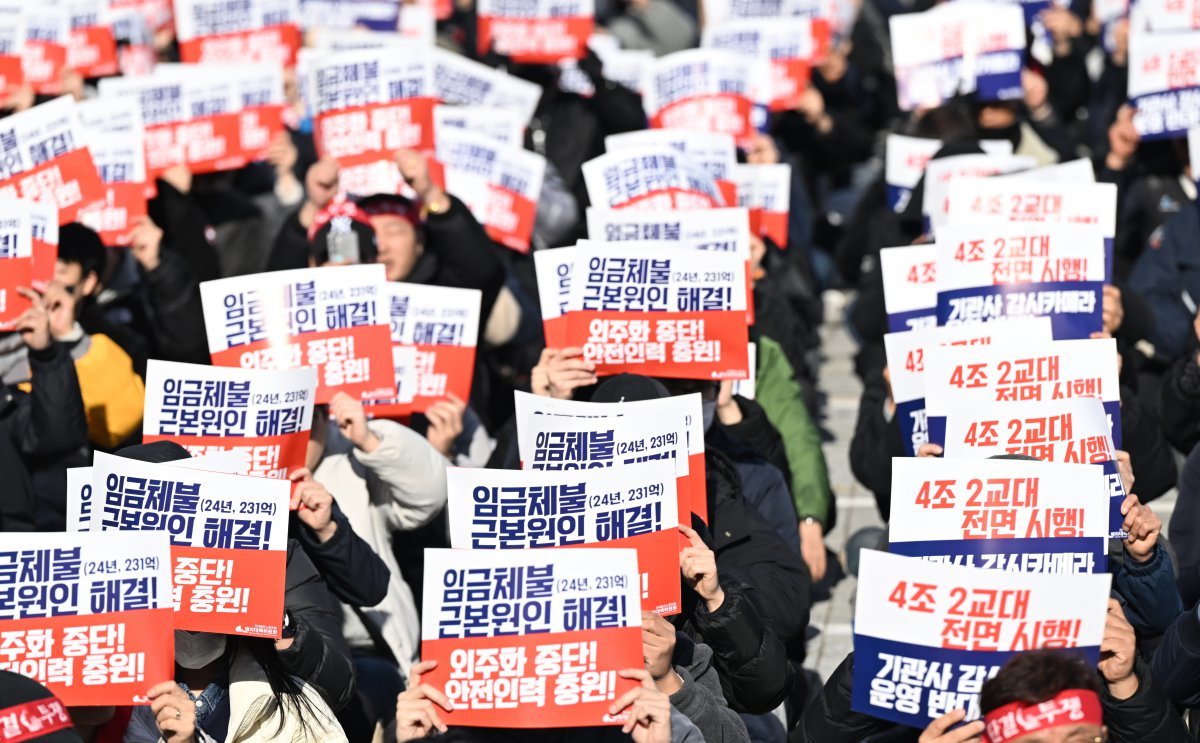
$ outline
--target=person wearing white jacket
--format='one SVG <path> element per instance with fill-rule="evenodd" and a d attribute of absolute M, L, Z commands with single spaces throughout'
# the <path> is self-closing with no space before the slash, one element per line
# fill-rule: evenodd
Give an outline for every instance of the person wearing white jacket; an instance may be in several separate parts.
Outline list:
<path fill-rule="evenodd" d="M 404 581 L 390 545 L 395 533 L 415 529 L 433 520 L 446 505 L 446 459 L 423 436 L 396 422 L 385 420 L 367 420 L 362 402 L 340 392 L 330 401 L 327 422 L 323 415 L 315 416 L 306 464 L 316 480 L 332 494 L 354 531 L 374 549 L 391 572 L 387 594 L 382 602 L 372 607 L 343 607 L 345 638 L 353 652 L 360 689 L 375 708 L 371 712 L 386 723 L 394 713 L 394 701 L 419 650 L 420 626 L 412 591 Z"/>

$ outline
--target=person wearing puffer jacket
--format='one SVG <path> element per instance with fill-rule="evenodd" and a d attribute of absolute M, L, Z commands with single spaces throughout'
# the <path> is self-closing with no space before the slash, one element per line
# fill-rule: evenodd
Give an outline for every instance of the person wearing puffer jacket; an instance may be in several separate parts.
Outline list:
<path fill-rule="evenodd" d="M 385 598 L 373 607 L 343 605 L 343 632 L 353 655 L 360 689 L 371 708 L 367 714 L 386 725 L 394 715 L 394 700 L 403 688 L 403 681 L 419 650 L 419 622 L 413 591 L 403 578 L 392 549 L 393 536 L 426 525 L 441 513 L 446 503 L 446 459 L 426 438 L 405 426 L 389 420 L 367 420 L 362 402 L 341 392 L 333 397 L 327 409 L 317 407 L 306 463 L 314 479 L 327 489 L 355 532 L 381 557 L 391 573 Z"/>

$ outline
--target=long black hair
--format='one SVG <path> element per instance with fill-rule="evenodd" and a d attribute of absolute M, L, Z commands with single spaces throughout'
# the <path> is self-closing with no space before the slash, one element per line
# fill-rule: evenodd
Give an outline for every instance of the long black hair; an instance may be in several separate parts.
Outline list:
<path fill-rule="evenodd" d="M 251 654 L 264 673 L 272 691 L 273 699 L 268 703 L 267 710 L 268 714 L 278 714 L 279 718 L 278 727 L 273 735 L 278 735 L 282 732 L 289 712 L 298 715 L 300 724 L 310 736 L 314 731 L 310 726 L 311 721 L 322 715 L 327 715 L 331 720 L 335 719 L 331 711 L 324 711 L 317 708 L 309 697 L 303 693 L 303 682 L 290 673 L 280 659 L 273 641 L 268 639 L 243 637 L 238 639 L 242 647 Z"/>

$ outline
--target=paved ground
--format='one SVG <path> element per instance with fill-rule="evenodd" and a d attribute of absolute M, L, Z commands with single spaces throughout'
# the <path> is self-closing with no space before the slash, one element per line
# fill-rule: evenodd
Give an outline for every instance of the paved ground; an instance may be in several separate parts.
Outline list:
<path fill-rule="evenodd" d="M 824 447 L 832 485 L 837 498 L 838 514 L 836 530 L 828 536 L 829 547 L 840 553 L 849 537 L 860 529 L 870 526 L 882 526 L 872 495 L 856 482 L 849 468 L 848 447 L 854 428 L 861 386 L 853 371 L 852 358 L 855 348 L 841 321 L 841 298 L 832 295 L 826 302 L 828 323 L 822 329 L 826 359 L 821 369 L 820 386 L 827 396 L 825 427 L 836 437 Z M 856 586 L 855 578 L 849 577 L 836 586 L 831 600 L 815 605 L 812 614 L 812 623 L 821 633 L 809 643 L 807 666 L 826 679 L 852 649 L 851 620 L 853 616 L 852 600 Z M 1175 495 L 1173 491 L 1152 503 L 1154 510 L 1166 524 L 1174 507 Z"/>

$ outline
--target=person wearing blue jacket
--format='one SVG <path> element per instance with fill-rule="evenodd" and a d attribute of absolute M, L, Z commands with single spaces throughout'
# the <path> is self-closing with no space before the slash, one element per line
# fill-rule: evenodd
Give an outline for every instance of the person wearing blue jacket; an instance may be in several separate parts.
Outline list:
<path fill-rule="evenodd" d="M 1147 247 L 1138 259 L 1129 280 L 1129 285 L 1149 306 L 1155 318 L 1155 327 L 1149 338 L 1154 348 L 1154 358 L 1167 364 L 1185 354 L 1193 321 L 1200 306 L 1200 207 L 1193 201 L 1151 234 Z"/>

